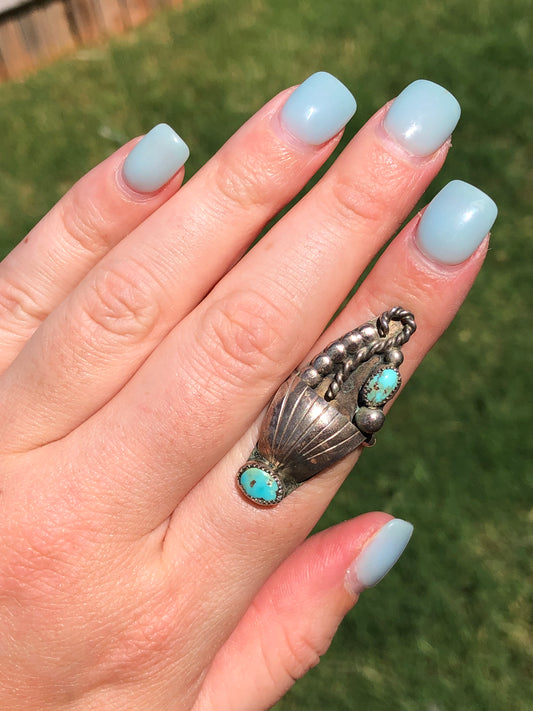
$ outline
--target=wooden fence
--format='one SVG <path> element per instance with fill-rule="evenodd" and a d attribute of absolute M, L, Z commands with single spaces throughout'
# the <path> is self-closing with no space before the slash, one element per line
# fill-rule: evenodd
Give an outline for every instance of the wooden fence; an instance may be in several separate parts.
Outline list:
<path fill-rule="evenodd" d="M 182 5 L 182 0 L 0 0 L 0 81 L 20 77 L 42 65 L 83 45 L 95 43 L 105 37 L 122 32 L 143 22 L 161 7 Z"/>

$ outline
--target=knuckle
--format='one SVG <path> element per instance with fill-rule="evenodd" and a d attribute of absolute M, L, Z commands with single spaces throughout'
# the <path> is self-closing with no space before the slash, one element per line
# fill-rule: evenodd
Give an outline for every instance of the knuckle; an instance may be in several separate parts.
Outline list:
<path fill-rule="evenodd" d="M 354 183 L 352 176 L 345 174 L 339 175 L 331 185 L 331 204 L 334 212 L 342 222 L 358 222 L 375 224 L 381 220 L 388 209 L 388 202 L 383 190 L 383 179 L 379 180 L 371 173 L 365 179 Z"/>
<path fill-rule="evenodd" d="M 301 678 L 311 669 L 319 664 L 321 658 L 327 651 L 332 641 L 335 629 L 328 628 L 323 625 L 312 625 L 306 623 L 303 617 L 303 624 L 295 625 L 287 624 L 288 613 L 292 612 L 292 607 L 285 593 L 281 590 L 274 591 L 266 603 L 271 618 L 276 622 L 276 626 L 272 631 L 278 641 L 276 645 L 276 654 L 272 655 L 272 646 L 260 646 L 265 667 L 272 680 L 279 680 L 281 675 L 293 682 Z M 262 603 L 257 600 L 252 603 L 255 615 L 259 618 L 264 617 L 265 609 Z"/>
<path fill-rule="evenodd" d="M 82 250 L 91 254 L 96 254 L 109 246 L 111 234 L 109 230 L 109 215 L 103 214 L 101 197 L 97 199 L 92 199 L 90 194 L 83 193 L 76 186 L 68 193 L 64 202 L 59 202 L 59 217 L 64 231 Z"/>
<path fill-rule="evenodd" d="M 223 199 L 231 204 L 243 209 L 249 209 L 255 207 L 261 207 L 271 202 L 269 196 L 272 192 L 264 190 L 265 181 L 261 180 L 261 163 L 253 153 L 248 154 L 244 153 L 234 154 L 230 150 L 218 164 L 215 170 L 214 179 L 216 189 Z"/>
<path fill-rule="evenodd" d="M 326 642 L 318 648 L 314 640 L 308 638 L 300 632 L 293 631 L 280 622 L 278 628 L 279 643 L 277 647 L 277 653 L 273 659 L 271 648 L 266 648 L 262 645 L 261 650 L 265 668 L 273 681 L 279 681 L 280 675 L 285 677 L 292 683 L 303 677 L 306 673 L 319 664 L 321 656 L 326 652 L 330 642 Z"/>
<path fill-rule="evenodd" d="M 320 661 L 321 655 L 327 651 L 327 645 L 325 649 L 317 649 L 313 641 L 301 636 L 295 637 L 288 633 L 286 636 L 286 648 L 288 654 L 286 660 L 286 672 L 292 679 L 297 680 L 301 678 L 311 669 L 318 665 Z"/>
<path fill-rule="evenodd" d="M 85 325 L 89 324 L 89 330 L 96 328 L 98 332 L 103 331 L 118 339 L 130 342 L 138 342 L 149 336 L 159 321 L 162 310 L 161 299 L 158 295 L 159 289 L 155 280 L 146 267 L 138 263 L 129 261 L 117 264 L 113 267 L 96 275 L 88 290 L 88 294 L 82 307 Z"/>
<path fill-rule="evenodd" d="M 255 292 L 248 291 L 234 293 L 213 304 L 206 313 L 201 329 L 203 341 L 209 349 L 208 355 L 216 364 L 218 373 L 230 377 L 236 377 L 240 380 L 245 379 L 253 372 L 256 377 L 264 366 L 279 368 L 279 356 L 283 351 L 287 337 L 284 333 L 282 325 L 286 318 L 281 309 L 263 295 Z"/>
<path fill-rule="evenodd" d="M 24 325 L 34 326 L 36 321 L 39 322 L 45 318 L 46 314 L 45 310 L 38 302 L 29 289 L 23 287 L 22 285 L 6 279 L 0 279 L 0 313 L 2 316 L 2 320 L 17 326 Z"/>

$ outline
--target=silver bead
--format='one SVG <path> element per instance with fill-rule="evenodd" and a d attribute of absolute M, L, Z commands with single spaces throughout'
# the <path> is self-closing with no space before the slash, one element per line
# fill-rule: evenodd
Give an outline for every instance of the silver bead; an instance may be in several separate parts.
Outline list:
<path fill-rule="evenodd" d="M 360 430 L 366 434 L 371 434 L 376 432 L 382 428 L 385 420 L 385 416 L 382 410 L 364 407 L 360 407 L 355 414 L 355 424 Z"/>
<path fill-rule="evenodd" d="M 385 361 L 397 367 L 399 367 L 403 362 L 404 358 L 403 354 L 400 349 L 392 349 L 384 354 Z"/>
<path fill-rule="evenodd" d="M 332 343 L 326 350 L 326 355 L 331 358 L 334 363 L 338 363 L 343 361 L 346 355 L 346 346 L 340 341 Z"/>
<path fill-rule="evenodd" d="M 333 368 L 333 363 L 331 358 L 325 354 L 321 354 L 313 360 L 312 366 L 322 375 L 327 375 L 331 373 Z"/>
<path fill-rule="evenodd" d="M 352 354 L 356 352 L 363 344 L 363 337 L 358 330 L 354 330 L 343 337 L 342 342 L 345 346 L 348 353 Z"/>
<path fill-rule="evenodd" d="M 322 378 L 318 371 L 314 367 L 308 366 L 303 372 L 300 377 L 303 381 L 307 385 L 314 388 L 321 382 Z"/>
<path fill-rule="evenodd" d="M 371 323 L 367 323 L 362 326 L 358 329 L 361 334 L 366 341 L 371 341 L 375 340 L 378 336 L 377 329 L 375 325 Z"/>

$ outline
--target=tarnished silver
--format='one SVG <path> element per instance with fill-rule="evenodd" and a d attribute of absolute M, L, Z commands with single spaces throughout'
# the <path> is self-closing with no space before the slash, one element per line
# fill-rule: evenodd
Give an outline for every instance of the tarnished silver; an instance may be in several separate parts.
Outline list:
<path fill-rule="evenodd" d="M 402 347 L 417 329 L 413 314 L 398 306 L 382 313 L 377 319 L 363 324 L 332 343 L 314 358 L 306 368 L 294 372 L 279 388 L 268 407 L 255 448 L 237 475 L 237 483 L 243 494 L 256 504 L 269 506 L 276 504 L 302 483 L 342 459 L 361 445 L 372 446 L 375 442 L 374 434 L 384 423 L 383 407 L 396 393 L 401 383 L 398 367 L 403 361 Z"/>

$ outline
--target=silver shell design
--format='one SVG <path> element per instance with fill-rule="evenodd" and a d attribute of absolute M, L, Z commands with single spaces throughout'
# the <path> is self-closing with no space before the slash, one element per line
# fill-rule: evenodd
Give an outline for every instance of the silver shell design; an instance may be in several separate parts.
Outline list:
<path fill-rule="evenodd" d="M 257 445 L 258 452 L 277 470 L 285 476 L 288 475 L 298 484 L 310 478 L 334 462 L 342 459 L 365 441 L 366 437 L 352 422 L 301 380 L 300 376 L 294 373 L 278 390 L 267 411 L 265 420 L 270 426 L 262 428 Z"/>

